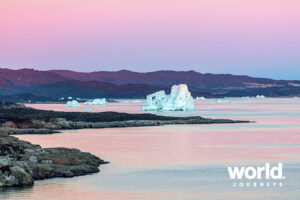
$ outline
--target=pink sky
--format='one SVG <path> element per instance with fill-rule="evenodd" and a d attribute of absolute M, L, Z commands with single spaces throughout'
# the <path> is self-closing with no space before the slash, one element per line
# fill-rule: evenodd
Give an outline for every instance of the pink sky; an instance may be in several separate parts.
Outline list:
<path fill-rule="evenodd" d="M 163 69 L 188 70 L 192 69 L 202 72 L 246 74 L 279 78 L 295 78 L 300 76 L 299 64 L 300 40 L 300 1 L 296 0 L 0 0 L 0 67 L 18 68 L 29 67 L 40 69 L 62 68 L 83 71 L 129 69 L 137 71 L 150 71 Z"/>

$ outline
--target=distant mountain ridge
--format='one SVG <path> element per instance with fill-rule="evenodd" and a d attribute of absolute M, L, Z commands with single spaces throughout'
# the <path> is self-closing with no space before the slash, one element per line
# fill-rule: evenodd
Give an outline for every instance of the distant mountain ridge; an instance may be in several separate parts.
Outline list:
<path fill-rule="evenodd" d="M 68 78 L 61 76 L 56 73 L 55 73 L 48 71 L 41 71 L 30 69 L 11 70 L 11 69 L 0 68 L 0 86 L 10 87 L 19 86 L 33 85 L 44 84 L 51 84 L 63 81 L 68 80 Z"/>
<path fill-rule="evenodd" d="M 88 81 L 93 80 L 97 81 L 113 83 L 118 85 L 129 84 L 146 84 L 160 86 L 164 86 L 168 87 L 175 84 L 185 83 L 189 85 L 189 87 L 200 89 L 222 88 L 231 87 L 245 87 L 244 83 L 256 83 L 273 84 L 277 83 L 283 84 L 287 81 L 281 81 L 264 78 L 254 78 L 249 76 L 245 76 L 228 74 L 209 74 L 211 73 L 203 74 L 198 72 L 192 71 L 172 71 L 166 70 L 151 72 L 142 73 L 125 70 L 118 71 L 114 72 L 102 71 L 85 73 L 81 72 L 77 72 L 65 70 L 53 70 L 49 71 L 68 78 L 83 81 Z"/>
<path fill-rule="evenodd" d="M 92 98 L 96 97 L 119 98 L 143 98 L 148 94 L 163 89 L 168 91 L 171 85 L 183 83 L 187 84 L 193 96 L 199 96 L 214 97 L 230 95 L 235 96 L 245 95 L 252 96 L 258 93 L 270 96 L 287 96 L 300 94 L 300 87 L 293 87 L 298 85 L 300 81 L 275 80 L 266 78 L 257 78 L 253 77 L 228 74 L 204 74 L 193 71 L 171 71 L 167 70 L 143 73 L 135 72 L 124 70 L 114 72 L 102 71 L 85 73 L 66 70 L 55 70 L 43 71 L 28 69 L 13 70 L 0 68 L 0 95 L 12 95 L 24 93 L 47 97 L 62 97 L 71 96 Z"/>

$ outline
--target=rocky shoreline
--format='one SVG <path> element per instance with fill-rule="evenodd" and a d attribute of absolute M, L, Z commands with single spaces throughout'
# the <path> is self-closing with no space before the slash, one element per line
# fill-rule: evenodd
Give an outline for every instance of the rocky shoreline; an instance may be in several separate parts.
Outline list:
<path fill-rule="evenodd" d="M 20 104 L 5 103 L 0 104 L 0 187 L 4 187 L 33 185 L 34 180 L 41 180 L 46 178 L 63 177 L 70 177 L 99 172 L 99 165 L 107 163 L 96 156 L 89 153 L 82 152 L 76 149 L 58 148 L 42 148 L 38 145 L 34 145 L 28 142 L 20 140 L 10 135 L 23 134 L 49 134 L 58 133 L 58 130 L 73 129 L 96 128 L 131 127 L 168 125 L 183 124 L 204 124 L 227 123 L 247 123 L 248 121 L 221 119 L 210 119 L 199 117 L 168 117 L 149 114 L 132 114 L 111 112 L 95 113 L 65 112 L 59 112 L 39 110 L 28 108 Z"/>
<path fill-rule="evenodd" d="M 8 103 L 0 105 L 0 132 L 10 135 L 25 134 L 48 134 L 59 133 L 59 130 L 74 129 L 97 128 L 133 127 L 150 126 L 175 125 L 178 124 L 208 124 L 231 123 L 248 123 L 249 121 L 223 119 L 215 119 L 203 118 L 199 116 L 189 117 L 174 117 L 162 116 L 151 114 L 134 114 L 111 112 L 93 113 L 71 112 L 56 112 L 52 111 L 38 110 L 15 104 L 6 104 Z"/>
<path fill-rule="evenodd" d="M 77 149 L 57 148 L 42 148 L 38 145 L 34 145 L 28 142 L 4 134 L 0 134 L 0 187 L 7 187 L 18 186 L 33 185 L 35 180 L 40 180 L 48 178 L 61 177 L 70 177 L 84 175 L 99 172 L 99 165 L 107 163 L 106 162 L 95 156 L 89 153 L 82 152 Z"/>
<path fill-rule="evenodd" d="M 195 118 L 179 120 L 132 120 L 124 121 L 102 122 L 84 122 L 80 121 L 78 122 L 68 121 L 65 119 L 60 118 L 58 119 L 52 119 L 51 123 L 38 121 L 38 122 L 33 122 L 33 126 L 37 123 L 41 126 L 41 124 L 43 128 L 26 128 L 28 129 L 17 128 L 11 121 L 7 123 L 13 124 L 9 127 L 4 127 L 0 128 L 0 133 L 4 133 L 10 135 L 34 134 L 50 134 L 59 133 L 58 129 L 59 130 L 81 129 L 92 128 L 110 128 L 131 127 L 154 126 L 170 125 L 189 124 L 209 124 L 232 123 L 248 123 L 248 121 L 235 120 L 219 119 L 211 119 Z"/>

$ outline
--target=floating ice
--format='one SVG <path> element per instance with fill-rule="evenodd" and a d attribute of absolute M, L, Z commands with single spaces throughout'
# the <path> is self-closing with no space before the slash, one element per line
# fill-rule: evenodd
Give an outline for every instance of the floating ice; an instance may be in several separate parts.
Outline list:
<path fill-rule="evenodd" d="M 202 96 L 203 97 L 196 97 L 197 100 L 206 100 L 206 98 Z"/>
<path fill-rule="evenodd" d="M 127 103 L 139 103 L 142 101 L 140 100 L 122 100 L 118 102 Z"/>
<path fill-rule="evenodd" d="M 89 109 L 84 109 L 84 112 L 92 112 L 92 109 L 91 109 L 87 108 Z"/>
<path fill-rule="evenodd" d="M 142 101 L 140 100 L 133 100 L 130 102 L 135 103 L 140 103 Z"/>
<path fill-rule="evenodd" d="M 78 101 L 74 100 L 70 101 L 69 100 L 66 104 L 66 107 L 79 107 L 80 105 Z"/>
<path fill-rule="evenodd" d="M 167 102 L 168 96 L 166 95 L 164 90 L 163 90 L 156 92 L 152 94 L 148 95 L 145 103 L 142 107 L 142 110 L 145 111 L 152 111 L 163 110 L 163 107 L 166 102 Z"/>
<path fill-rule="evenodd" d="M 219 103 L 230 103 L 230 101 L 226 99 L 216 99 L 216 102 Z"/>
<path fill-rule="evenodd" d="M 95 99 L 92 101 L 88 101 L 83 104 L 87 105 L 106 105 L 107 103 L 106 99 L 104 98 L 102 99 Z"/>
<path fill-rule="evenodd" d="M 163 90 L 156 92 L 152 94 L 148 95 L 145 104 L 140 108 L 144 111 L 183 111 L 194 110 L 194 102 L 193 98 L 188 90 L 188 88 L 186 84 L 181 84 L 177 85 L 172 86 L 170 95 L 166 95 L 165 91 Z"/>
<path fill-rule="evenodd" d="M 257 94 L 256 98 L 262 99 L 266 97 L 263 95 L 258 95 Z"/>

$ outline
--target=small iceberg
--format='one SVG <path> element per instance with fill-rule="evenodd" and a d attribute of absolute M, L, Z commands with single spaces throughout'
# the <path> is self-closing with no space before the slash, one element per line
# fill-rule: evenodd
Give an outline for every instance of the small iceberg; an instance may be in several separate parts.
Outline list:
<path fill-rule="evenodd" d="M 135 103 L 140 103 L 142 101 L 140 100 L 133 100 L 130 102 Z"/>
<path fill-rule="evenodd" d="M 89 109 L 84 109 L 84 112 L 92 112 L 92 109 L 91 109 L 87 108 Z"/>
<path fill-rule="evenodd" d="M 71 95 L 70 97 L 68 97 L 69 100 L 73 100 L 72 99 Z"/>
<path fill-rule="evenodd" d="M 260 99 L 264 99 L 266 97 L 263 95 L 257 95 L 256 98 Z"/>
<path fill-rule="evenodd" d="M 193 98 L 188 90 L 188 88 L 186 84 L 180 84 L 178 85 L 174 85 L 172 86 L 170 95 L 167 95 L 164 90 L 159 91 L 149 95 L 148 94 L 145 104 L 140 108 L 144 111 L 187 111 L 194 110 L 195 107 Z"/>
<path fill-rule="evenodd" d="M 226 99 L 216 99 L 216 102 L 219 103 L 230 103 L 230 101 Z"/>
<path fill-rule="evenodd" d="M 206 98 L 202 96 L 203 97 L 196 97 L 197 100 L 206 100 Z"/>
<path fill-rule="evenodd" d="M 83 104 L 87 105 L 106 105 L 107 103 L 107 102 L 105 98 L 101 98 L 103 99 L 95 99 L 92 101 L 88 101 Z"/>
<path fill-rule="evenodd" d="M 66 104 L 66 107 L 80 107 L 80 105 L 78 101 L 74 100 L 70 101 L 69 100 Z"/>
<path fill-rule="evenodd" d="M 142 101 L 140 100 L 123 100 L 119 102 L 126 103 L 139 103 Z"/>

